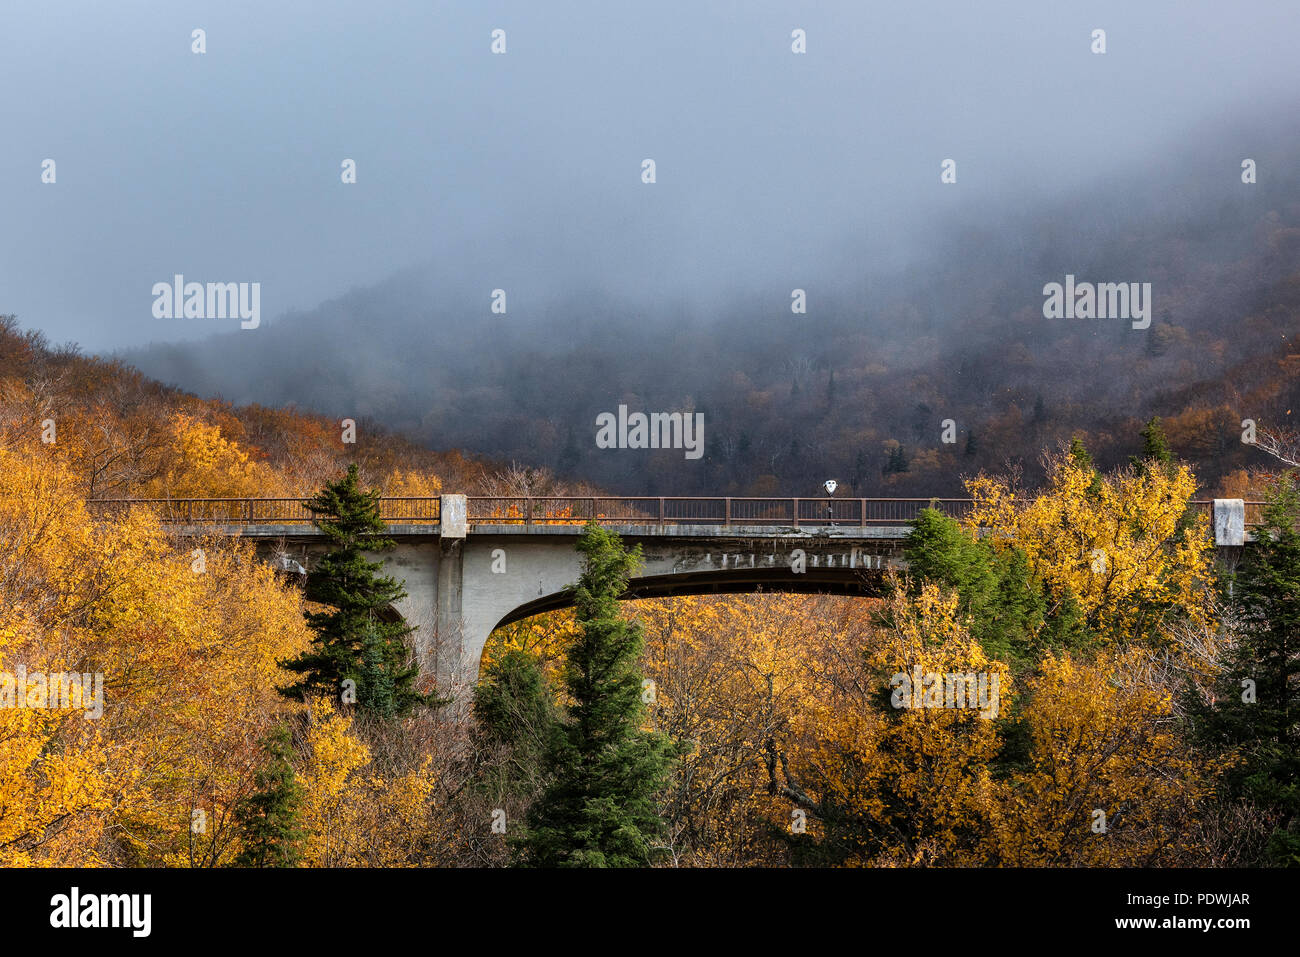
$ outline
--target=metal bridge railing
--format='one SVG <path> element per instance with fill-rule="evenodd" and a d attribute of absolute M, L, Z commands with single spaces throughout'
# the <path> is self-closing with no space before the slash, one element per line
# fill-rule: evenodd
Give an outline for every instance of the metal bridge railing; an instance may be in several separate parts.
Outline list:
<path fill-rule="evenodd" d="M 843 525 L 899 525 L 911 523 L 921 509 L 933 506 L 958 519 L 970 512 L 970 499 L 685 497 L 677 496 L 468 496 L 467 519 L 471 524 L 535 525 L 585 524 L 588 520 L 608 525 L 706 525 L 790 526 L 832 524 Z M 104 515 L 135 507 L 151 509 L 163 522 L 186 525 L 309 525 L 313 517 L 300 498 L 254 498 L 108 499 L 88 502 L 93 514 Z M 440 497 L 380 497 L 380 516 L 388 523 L 435 524 L 440 521 Z"/>
<path fill-rule="evenodd" d="M 570 524 L 594 520 L 602 524 L 797 526 L 805 524 L 870 525 L 910 524 L 921 509 L 933 506 L 954 517 L 962 518 L 970 511 L 971 499 L 793 498 L 715 497 L 532 497 L 496 498 L 468 497 L 468 522 L 483 524 Z"/>
<path fill-rule="evenodd" d="M 135 507 L 151 509 L 163 522 L 186 525 L 311 525 L 312 513 L 305 507 L 303 498 L 224 498 L 192 499 L 123 499 L 95 500 L 87 503 L 93 515 L 103 515 Z M 380 497 L 380 515 L 386 522 L 409 524 L 437 524 L 440 519 L 440 499 L 436 497 Z"/>
<path fill-rule="evenodd" d="M 492 524 L 529 526 L 583 524 L 590 520 L 606 525 L 690 525 L 798 527 L 802 525 L 883 526 L 912 524 L 922 509 L 933 507 L 958 520 L 968 517 L 974 503 L 968 498 L 792 498 L 645 496 L 467 496 L 467 521 L 471 524 Z M 163 522 L 186 525 L 310 525 L 312 516 L 301 498 L 192 498 L 188 499 L 113 499 L 88 502 L 93 514 L 102 515 L 135 507 L 151 508 Z M 440 497 L 380 497 L 380 516 L 392 524 L 437 524 L 440 520 Z M 1246 526 L 1259 525 L 1264 502 L 1246 501 Z M 1188 506 L 1202 513 L 1212 512 L 1212 500 L 1193 500 Z"/>

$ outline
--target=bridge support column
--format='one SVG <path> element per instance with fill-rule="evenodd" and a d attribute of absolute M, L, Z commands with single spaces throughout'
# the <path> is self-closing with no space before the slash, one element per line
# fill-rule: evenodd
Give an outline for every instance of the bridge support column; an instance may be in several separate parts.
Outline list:
<path fill-rule="evenodd" d="M 463 620 L 464 571 L 465 538 L 467 531 L 467 496 L 451 494 L 441 496 L 440 507 L 441 530 L 437 547 L 440 551 L 438 566 L 436 625 L 433 649 L 433 667 L 440 689 L 457 693 L 468 677 L 464 661 Z"/>
<path fill-rule="evenodd" d="M 437 546 L 440 550 L 438 570 L 436 632 L 433 638 L 433 669 L 441 688 L 449 688 L 464 678 L 462 622 L 464 541 L 442 539 Z"/>

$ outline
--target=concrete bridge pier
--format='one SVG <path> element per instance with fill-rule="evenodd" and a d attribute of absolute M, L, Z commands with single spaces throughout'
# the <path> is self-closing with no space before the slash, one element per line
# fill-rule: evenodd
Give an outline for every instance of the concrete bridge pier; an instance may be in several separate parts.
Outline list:
<path fill-rule="evenodd" d="M 464 589 L 464 539 L 449 539 L 444 537 L 437 544 L 437 596 L 436 619 L 432 634 L 427 635 L 422 660 L 422 670 L 435 675 L 440 688 L 449 689 L 464 683 L 468 672 L 465 659 L 464 628 L 462 617 Z"/>

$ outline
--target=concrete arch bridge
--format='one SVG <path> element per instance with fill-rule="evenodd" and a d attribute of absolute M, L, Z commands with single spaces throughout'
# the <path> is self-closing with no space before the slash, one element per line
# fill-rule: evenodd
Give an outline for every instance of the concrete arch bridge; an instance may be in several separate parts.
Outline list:
<path fill-rule="evenodd" d="M 428 498 L 382 498 L 379 506 L 397 547 L 376 557 L 390 574 L 404 582 L 408 595 L 395 610 L 414 628 L 415 650 L 423 672 L 437 675 L 440 686 L 454 688 L 476 680 L 484 645 L 497 627 L 570 604 L 565 589 L 580 576 L 580 557 L 574 547 L 586 521 L 593 520 L 642 547 L 645 563 L 626 594 L 627 598 L 763 591 L 865 595 L 879 594 L 888 569 L 905 569 L 902 547 L 918 511 L 931 506 L 959 519 L 972 507 L 969 499 L 661 497 L 477 497 L 446 495 Z M 328 546 L 299 499 L 120 500 L 91 503 L 98 511 L 142 505 L 152 508 L 182 536 L 230 535 L 255 540 L 260 554 L 284 568 L 306 569 Z M 1230 552 L 1246 544 L 1248 525 L 1260 503 L 1216 499 L 1192 504 L 1213 514 L 1216 544 Z"/>

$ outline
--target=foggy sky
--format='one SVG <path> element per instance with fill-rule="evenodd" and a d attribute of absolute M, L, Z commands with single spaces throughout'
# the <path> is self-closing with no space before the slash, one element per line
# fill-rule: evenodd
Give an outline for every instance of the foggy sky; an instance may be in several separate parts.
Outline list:
<path fill-rule="evenodd" d="M 980 3 L 574 2 L 66 2 L 0 2 L 0 309 L 59 342 L 74 340 L 93 351 L 232 331 L 237 322 L 154 319 L 151 286 L 182 272 L 188 281 L 260 281 L 263 323 L 288 310 L 304 310 L 408 267 L 429 265 L 471 288 L 507 288 L 512 313 L 593 283 L 633 300 L 684 299 L 705 310 L 757 282 L 787 278 L 789 288 L 897 262 L 933 246 L 946 218 L 982 205 L 1013 210 L 1092 187 L 1133 164 L 1205 163 L 1185 140 L 1190 129 L 1229 125 L 1264 104 L 1291 103 L 1300 83 L 1294 2 L 1154 0 L 1059 4 L 1027 0 Z M 647 156 L 658 163 L 658 183 L 640 183 L 640 163 Z M 940 162 L 958 161 L 958 185 L 939 183 Z M 342 159 L 358 162 L 358 184 L 339 183 Z M 196 26 L 207 31 L 207 53 L 192 54 L 190 36 Z M 808 54 L 791 54 L 790 32 L 807 30 Z M 1107 30 L 1108 53 L 1089 52 L 1092 29 Z M 488 51 L 494 28 L 508 32 L 505 56 Z M 39 181 L 45 158 L 57 160 L 57 185 Z M 1127 197 L 1098 188 L 1097 202 L 1125 206 Z"/>

